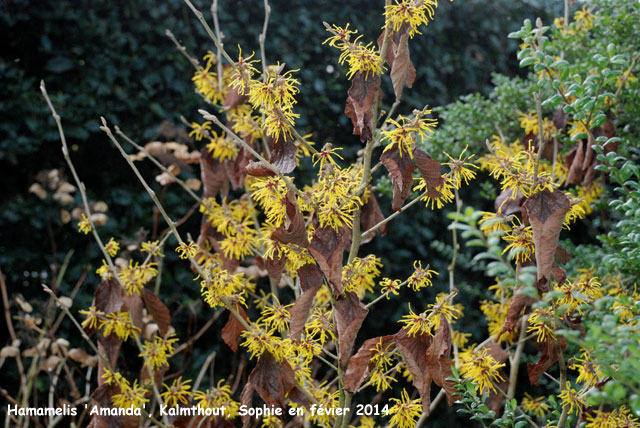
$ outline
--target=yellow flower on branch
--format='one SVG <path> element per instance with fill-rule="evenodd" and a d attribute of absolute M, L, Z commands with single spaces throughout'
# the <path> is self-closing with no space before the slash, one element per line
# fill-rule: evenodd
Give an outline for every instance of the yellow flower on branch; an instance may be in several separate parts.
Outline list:
<path fill-rule="evenodd" d="M 193 136 L 196 141 L 200 141 L 204 138 L 207 138 L 211 129 L 211 121 L 207 121 L 201 124 L 193 121 L 191 125 L 193 130 L 189 132 L 189 136 Z"/>
<path fill-rule="evenodd" d="M 385 28 L 390 29 L 395 32 L 399 30 L 403 25 L 407 24 L 410 28 L 409 35 L 412 39 L 416 33 L 421 34 L 417 27 L 424 25 L 428 25 L 429 20 L 433 20 L 435 7 L 436 9 L 438 5 L 436 0 L 395 0 L 395 4 L 391 4 L 385 7 L 384 15 L 386 19 Z"/>
<path fill-rule="evenodd" d="M 475 156 L 472 154 L 464 158 L 462 157 L 468 148 L 468 144 L 456 160 L 447 153 L 443 152 L 450 160 L 450 162 L 444 164 L 450 167 L 450 169 L 455 179 L 455 187 L 459 190 L 464 180 L 465 185 L 468 185 L 470 180 L 474 179 L 476 176 L 476 172 L 469 168 L 478 168 L 477 166 L 469 162 L 467 162 Z"/>
<path fill-rule="evenodd" d="M 100 327 L 100 324 L 104 317 L 104 312 L 100 311 L 94 306 L 90 306 L 88 310 L 79 310 L 78 312 L 81 314 L 86 315 L 86 319 L 82 323 L 82 327 L 92 329 L 96 329 Z"/>
<path fill-rule="evenodd" d="M 423 288 L 432 286 L 431 278 L 435 275 L 439 275 L 437 271 L 429 269 L 428 265 L 426 269 L 422 267 L 421 261 L 414 261 L 414 271 L 408 279 L 408 286 L 412 288 L 415 292 Z"/>
<path fill-rule="evenodd" d="M 140 251 L 143 252 L 150 253 L 148 254 L 158 256 L 160 257 L 164 257 L 164 255 L 161 250 L 163 250 L 162 249 L 159 244 L 158 240 L 154 241 L 146 241 L 141 243 L 141 247 Z"/>
<path fill-rule="evenodd" d="M 536 342 L 541 343 L 551 340 L 555 340 L 556 337 L 554 332 L 553 321 L 553 315 L 551 311 L 543 308 L 537 308 L 529 315 L 528 322 L 527 332 L 536 332 Z"/>
<path fill-rule="evenodd" d="M 131 387 L 128 384 L 121 386 L 120 393 L 112 395 L 111 399 L 114 406 L 122 408 L 139 408 L 143 407 L 145 403 L 150 400 L 146 397 L 147 389 L 141 386 L 139 386 L 136 379 Z"/>
<path fill-rule="evenodd" d="M 547 399 L 546 397 L 540 397 L 534 398 L 529 394 L 525 392 L 524 396 L 521 402 L 522 409 L 527 413 L 537 417 L 542 417 L 548 413 L 549 407 L 546 403 Z"/>
<path fill-rule="evenodd" d="M 509 251 L 514 255 L 517 263 L 521 263 L 530 260 L 535 251 L 533 240 L 533 232 L 531 226 L 526 226 L 513 224 L 513 226 L 511 230 L 501 237 L 502 239 L 509 243 L 505 248 L 503 254 Z"/>
<path fill-rule="evenodd" d="M 197 253 L 198 249 L 197 243 L 191 242 L 188 244 L 182 241 L 175 250 L 178 254 L 181 259 L 195 258 Z"/>
<path fill-rule="evenodd" d="M 116 256 L 116 255 L 120 249 L 119 242 L 115 241 L 113 237 L 112 236 L 105 246 L 105 249 L 108 254 L 112 257 Z"/>
<path fill-rule="evenodd" d="M 495 385 L 504 380 L 499 371 L 500 368 L 505 366 L 505 363 L 498 363 L 488 352 L 486 348 L 478 348 L 473 345 L 459 355 L 461 365 L 460 368 L 460 373 L 464 378 L 471 379 L 476 385 L 476 389 L 481 392 L 490 390 L 497 393 Z"/>
<path fill-rule="evenodd" d="M 81 216 L 82 220 L 77 224 L 79 232 L 86 234 L 85 235 L 92 231 L 92 227 L 90 222 L 86 215 L 82 212 Z"/>
<path fill-rule="evenodd" d="M 178 403 L 187 404 L 189 403 L 191 385 L 189 385 L 191 379 L 184 381 L 179 377 L 172 382 L 171 387 L 163 383 L 165 390 L 166 391 L 160 394 L 165 403 L 166 404 L 171 407 L 178 405 Z"/>
<path fill-rule="evenodd" d="M 565 389 L 559 394 L 559 398 L 560 398 L 564 407 L 568 407 L 569 413 L 573 413 L 574 410 L 580 410 L 582 406 L 585 406 L 585 402 L 583 397 L 581 397 L 580 393 L 571 387 L 571 383 L 567 380 Z"/>
<path fill-rule="evenodd" d="M 220 380 L 215 388 L 210 388 L 204 391 L 194 391 L 193 396 L 194 400 L 198 401 L 198 405 L 203 408 L 216 408 L 225 407 L 225 411 L 224 418 L 229 420 L 235 418 L 238 414 L 240 404 L 231 398 L 231 387 L 228 385 L 223 385 L 224 380 Z"/>
<path fill-rule="evenodd" d="M 410 400 L 407 391 L 403 388 L 400 399 L 392 398 L 389 400 L 397 403 L 389 409 L 388 415 L 390 415 L 389 428 L 393 427 L 404 428 L 410 428 L 416 426 L 416 420 L 422 415 L 422 406 L 420 402 L 420 399 Z"/>
<path fill-rule="evenodd" d="M 141 329 L 133 325 L 129 312 L 125 310 L 121 310 L 117 312 L 107 314 L 105 318 L 101 322 L 101 327 L 103 330 L 103 335 L 108 336 L 114 333 L 121 339 L 125 341 L 132 335 L 137 338 Z"/>

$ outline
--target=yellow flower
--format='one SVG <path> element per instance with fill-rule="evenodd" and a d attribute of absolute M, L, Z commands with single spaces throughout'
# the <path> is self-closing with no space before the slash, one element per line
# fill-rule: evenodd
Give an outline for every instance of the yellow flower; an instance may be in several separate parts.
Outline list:
<path fill-rule="evenodd" d="M 323 43 L 324 44 L 328 42 L 330 46 L 343 50 L 348 49 L 348 44 L 350 40 L 350 36 L 353 34 L 357 34 L 358 30 L 349 30 L 349 22 L 344 28 L 339 27 L 334 24 L 330 27 L 327 27 L 327 31 L 330 31 L 333 35 L 325 40 Z M 327 25 L 325 23 L 325 28 Z"/>
<path fill-rule="evenodd" d="M 82 323 L 83 327 L 91 329 L 95 329 L 99 328 L 99 324 L 105 315 L 102 311 L 98 311 L 95 306 L 90 306 L 88 310 L 79 310 L 80 314 L 86 315 L 86 319 Z"/>
<path fill-rule="evenodd" d="M 389 118 L 388 121 L 396 127 L 391 130 L 382 129 L 382 141 L 387 141 L 390 143 L 384 148 L 385 153 L 396 145 L 401 156 L 405 153 L 409 154 L 410 158 L 413 159 L 413 152 L 415 148 L 415 134 L 419 135 L 422 143 L 425 137 L 429 138 L 433 134 L 434 130 L 438 123 L 436 119 L 422 117 L 428 114 L 431 114 L 431 110 L 426 109 L 416 114 L 412 120 L 404 116 L 399 116 L 399 122 Z"/>
<path fill-rule="evenodd" d="M 453 180 L 447 176 L 443 184 L 435 189 L 439 194 L 436 196 L 432 196 L 427 192 L 420 199 L 425 202 L 427 207 L 434 209 L 434 205 L 439 209 L 443 208 L 445 204 L 452 202 L 454 200 L 455 196 L 452 190 L 454 186 Z M 425 178 L 420 177 L 417 184 L 414 186 L 413 190 L 423 192 L 430 190 L 429 186 L 424 179 Z"/>
<path fill-rule="evenodd" d="M 158 275 L 158 271 L 156 268 L 157 264 L 152 262 L 141 265 L 137 262 L 133 263 L 130 259 L 128 267 L 122 268 L 118 275 L 125 288 L 127 295 L 135 294 L 139 294 L 145 284 Z"/>
<path fill-rule="evenodd" d="M 141 243 L 141 252 L 145 252 L 155 256 L 164 257 L 164 255 L 162 252 L 162 247 L 160 247 L 159 242 L 158 240 L 154 241 L 146 241 Z"/>
<path fill-rule="evenodd" d="M 475 156 L 472 154 L 464 158 L 462 157 L 468 148 L 468 144 L 456 160 L 448 153 L 442 152 L 451 160 L 446 164 L 450 169 L 452 174 L 454 175 L 456 188 L 460 189 L 463 181 L 467 186 L 470 180 L 474 179 L 476 176 L 476 172 L 469 168 L 478 168 L 477 166 L 469 162 L 467 162 Z"/>
<path fill-rule="evenodd" d="M 592 9 L 584 5 L 581 10 L 577 10 L 574 14 L 574 19 L 576 23 L 578 28 L 582 30 L 587 31 L 593 28 L 593 20 L 599 17 L 593 13 Z"/>
<path fill-rule="evenodd" d="M 615 409 L 611 411 L 607 412 L 600 410 L 596 410 L 591 414 L 587 415 L 587 424 L 585 428 L 632 428 L 636 428 L 640 427 L 638 419 L 631 414 L 630 410 L 626 405 L 622 405 L 619 409 Z"/>
<path fill-rule="evenodd" d="M 199 125 L 196 121 L 191 123 L 192 130 L 189 134 L 189 136 L 195 136 L 196 141 L 200 141 L 204 138 L 207 138 L 211 129 L 211 121 L 207 121 Z"/>
<path fill-rule="evenodd" d="M 198 401 L 198 405 L 203 408 L 219 408 L 224 406 L 226 410 L 224 416 L 226 420 L 234 419 L 238 414 L 240 404 L 231 398 L 231 387 L 228 385 L 222 385 L 225 380 L 220 380 L 215 388 L 211 388 L 204 391 L 194 391 L 193 396 L 194 400 Z"/>
<path fill-rule="evenodd" d="M 129 381 L 125 378 L 118 372 L 113 372 L 105 368 L 102 377 L 106 385 L 113 385 L 117 386 L 122 389 L 130 385 Z"/>
<path fill-rule="evenodd" d="M 250 286 L 243 273 L 235 274 L 231 274 L 226 270 L 215 267 L 211 268 L 213 269 L 204 270 L 205 277 L 201 282 L 201 293 L 205 302 L 213 308 L 225 305 L 223 299 L 228 298 L 236 297 L 240 304 L 244 304 L 244 300 L 240 294 L 244 292 L 245 288 L 249 288 Z"/>
<path fill-rule="evenodd" d="M 487 236 L 493 232 L 500 231 L 498 230 L 506 231 L 510 230 L 509 226 L 506 224 L 508 221 L 508 217 L 503 215 L 501 212 L 496 213 L 490 212 L 482 212 L 482 216 L 478 223 L 480 229 Z"/>
<path fill-rule="evenodd" d="M 381 338 L 371 350 L 373 353 L 370 361 L 374 366 L 371 372 L 370 379 L 370 383 L 376 387 L 376 391 L 385 390 L 391 387 L 391 382 L 395 382 L 396 380 L 389 372 L 394 363 L 393 358 L 395 353 L 393 344 L 391 342 L 385 346 L 382 341 Z"/>
<path fill-rule="evenodd" d="M 257 178 L 251 183 L 250 187 L 252 191 L 252 199 L 256 201 L 264 209 L 268 220 L 275 226 L 279 226 L 283 223 L 286 213 L 286 206 L 285 201 L 287 191 L 287 187 L 283 179 L 278 176 L 270 176 L 272 177 Z"/>
<path fill-rule="evenodd" d="M 395 398 L 391 398 L 390 401 L 394 401 L 396 404 L 389 409 L 388 415 L 392 415 L 389 421 L 389 428 L 395 427 L 402 428 L 410 428 L 415 426 L 416 420 L 422 415 L 422 406 L 420 402 L 420 399 L 410 400 L 407 392 L 404 388 L 399 399 Z"/>
<path fill-rule="evenodd" d="M 543 308 L 538 308 L 533 310 L 528 319 L 528 323 L 527 332 L 536 332 L 536 341 L 539 343 L 545 342 L 549 340 L 555 340 L 556 337 L 554 332 L 553 321 L 553 315 L 551 311 Z"/>
<path fill-rule="evenodd" d="M 78 230 L 86 235 L 90 232 L 91 232 L 92 228 L 90 221 L 84 213 L 81 214 L 82 220 L 76 225 L 78 226 Z"/>
<path fill-rule="evenodd" d="M 279 332 L 288 330 L 289 324 L 291 317 L 290 313 L 288 309 L 292 304 L 285 306 L 281 305 L 276 298 L 276 303 L 272 306 L 266 306 L 261 313 L 261 321 L 267 326 L 274 329 Z"/>
<path fill-rule="evenodd" d="M 197 254 L 198 248 L 197 243 L 191 242 L 188 244 L 182 241 L 179 246 L 174 250 L 180 255 L 178 256 L 182 259 L 194 258 Z"/>
<path fill-rule="evenodd" d="M 238 59 L 235 64 L 233 76 L 229 86 L 233 88 L 241 95 L 245 95 L 248 88 L 248 84 L 252 79 L 253 75 L 258 73 L 257 69 L 252 65 L 259 62 L 259 60 L 252 60 L 255 54 L 255 51 L 247 57 L 243 57 L 240 45 L 238 45 L 239 52 Z"/>
<path fill-rule="evenodd" d="M 428 309 L 424 312 L 419 314 L 414 313 L 409 305 L 410 314 L 402 317 L 399 322 L 406 324 L 404 328 L 408 328 L 408 336 L 426 333 L 433 336 L 441 324 L 441 315 L 444 315 L 448 323 L 457 318 L 461 315 L 461 311 L 456 305 L 452 305 L 451 301 L 456 294 L 450 295 L 442 293 L 436 297 L 436 303 L 428 305 Z"/>
<path fill-rule="evenodd" d="M 502 239 L 509 243 L 504 249 L 503 254 L 510 250 L 511 254 L 515 255 L 516 262 L 521 263 L 525 261 L 531 260 L 531 257 L 535 251 L 533 240 L 532 226 L 514 225 L 511 230 L 501 237 Z"/>
<path fill-rule="evenodd" d="M 521 402 L 521 406 L 524 411 L 525 412 L 537 417 L 543 417 L 548 412 L 549 408 L 546 403 L 547 399 L 546 397 L 540 397 L 534 398 L 529 394 L 525 392 L 524 397 Z"/>
<path fill-rule="evenodd" d="M 168 336 L 170 337 L 164 338 L 157 337 L 152 341 L 145 341 L 143 345 L 143 351 L 139 356 L 143 357 L 144 361 L 150 366 L 153 371 L 169 365 L 168 360 L 174 349 L 173 344 L 179 340 L 172 335 Z"/>
<path fill-rule="evenodd" d="M 374 255 L 369 255 L 363 258 L 356 257 L 352 262 L 344 266 L 342 272 L 343 287 L 344 291 L 353 291 L 361 297 L 367 292 L 373 292 L 375 283 L 375 278 L 381 274 L 379 269 L 381 266 L 380 259 Z"/>
<path fill-rule="evenodd" d="M 399 291 L 401 285 L 400 280 L 392 280 L 388 278 L 383 278 L 380 283 L 381 292 L 386 295 L 387 299 L 389 298 L 389 294 L 399 295 L 398 289 Z"/>
<path fill-rule="evenodd" d="M 172 382 L 171 387 L 163 383 L 165 390 L 162 394 L 160 394 L 165 403 L 170 407 L 175 406 L 179 403 L 188 404 L 191 393 L 190 391 L 191 385 L 189 385 L 191 379 L 185 380 L 187 381 L 182 381 L 182 377 L 179 377 Z"/>
<path fill-rule="evenodd" d="M 368 79 L 370 73 L 374 76 L 381 75 L 384 69 L 383 62 L 378 51 L 372 42 L 365 46 L 359 40 L 363 35 L 358 36 L 352 43 L 349 36 L 358 32 L 356 31 L 348 30 L 348 25 L 344 28 L 335 26 L 331 27 L 325 24 L 326 30 L 333 34 L 323 42 L 323 44 L 329 42 L 329 45 L 337 48 L 342 51 L 338 61 L 341 64 L 348 63 L 349 67 L 346 78 L 351 79 L 355 74 L 359 72 L 365 75 L 365 79 Z"/>
<path fill-rule="evenodd" d="M 426 0 L 422 1 L 414 0 L 395 0 L 396 4 L 386 5 L 384 14 L 386 19 L 385 28 L 389 28 L 397 32 L 404 24 L 408 24 L 409 28 L 409 35 L 412 39 L 416 33 L 421 34 L 417 29 L 421 24 L 428 25 L 430 19 L 433 20 L 434 10 L 438 5 L 436 0 Z"/>
<path fill-rule="evenodd" d="M 570 414 L 575 410 L 580 410 L 581 406 L 585 406 L 585 401 L 575 389 L 571 388 L 570 382 L 567 381 L 565 389 L 559 394 L 559 398 L 560 398 L 564 407 L 568 407 Z"/>
<path fill-rule="evenodd" d="M 316 166 L 319 161 L 320 165 L 319 169 L 322 171 L 326 162 L 329 162 L 330 164 L 337 165 L 336 161 L 334 160 L 332 156 L 335 156 L 342 160 L 343 160 L 342 156 L 336 153 L 337 151 L 342 150 L 342 147 L 330 148 L 332 146 L 328 145 L 319 152 L 313 154 L 311 159 L 314 159 L 313 166 Z"/>
<path fill-rule="evenodd" d="M 212 157 L 222 162 L 227 159 L 230 160 L 234 160 L 239 152 L 239 149 L 231 138 L 227 138 L 225 132 L 221 132 L 220 136 L 215 132 L 211 132 L 209 142 L 206 146 L 207 150 L 211 153 Z"/>
<path fill-rule="evenodd" d="M 473 381 L 476 385 L 476 389 L 481 392 L 490 390 L 494 392 L 498 392 L 494 384 L 504 380 L 499 371 L 500 368 L 505 366 L 505 363 L 498 363 L 488 352 L 486 348 L 479 348 L 472 346 L 460 354 L 460 374 L 464 377 Z"/>
<path fill-rule="evenodd" d="M 469 340 L 470 336 L 471 338 L 471 333 L 466 333 L 455 330 L 452 330 L 451 340 L 453 345 L 458 347 L 459 348 L 464 348 Z"/>
<path fill-rule="evenodd" d="M 120 393 L 112 395 L 111 399 L 114 406 L 122 408 L 128 408 L 130 407 L 139 408 L 143 407 L 145 403 L 150 400 L 146 397 L 147 390 L 143 387 L 139 386 L 136 379 L 131 386 L 127 385 L 121 386 Z"/>
<path fill-rule="evenodd" d="M 125 341 L 132 335 L 138 337 L 140 330 L 141 329 L 133 325 L 129 312 L 125 310 L 123 310 L 116 312 L 107 314 L 105 319 L 101 320 L 101 328 L 103 328 L 103 335 L 108 336 L 114 333 L 121 339 Z"/>
<path fill-rule="evenodd" d="M 252 325 L 250 329 L 243 331 L 241 335 L 245 340 L 241 345 L 246 347 L 252 358 L 258 357 L 267 352 L 273 355 L 277 361 L 283 361 L 295 354 L 295 348 L 290 339 L 281 339 L 275 335 L 275 329 L 268 330 L 266 326 Z"/>
<path fill-rule="evenodd" d="M 103 279 L 109 279 L 112 277 L 112 273 L 110 268 L 107 264 L 105 260 L 103 259 L 102 261 L 102 265 L 96 270 L 96 274 L 102 278 Z"/>
<path fill-rule="evenodd" d="M 105 246 L 105 249 L 108 254 L 112 257 L 114 257 L 120 249 L 119 244 L 117 241 L 116 242 L 112 236 Z"/>

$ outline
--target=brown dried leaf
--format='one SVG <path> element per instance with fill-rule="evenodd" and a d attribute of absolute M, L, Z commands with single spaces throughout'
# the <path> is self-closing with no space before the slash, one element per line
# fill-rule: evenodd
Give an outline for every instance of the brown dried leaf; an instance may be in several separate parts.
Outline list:
<path fill-rule="evenodd" d="M 309 290 L 310 289 L 323 284 L 323 280 L 324 276 L 318 265 L 310 263 L 304 265 L 297 270 L 297 273 L 300 279 L 300 284 L 303 291 Z"/>
<path fill-rule="evenodd" d="M 112 279 L 105 280 L 100 283 L 94 294 L 94 304 L 97 309 L 107 314 L 119 311 L 123 305 L 123 292 L 121 287 L 115 279 L 111 278 Z"/>
<path fill-rule="evenodd" d="M 250 161 L 244 168 L 244 172 L 249 175 L 257 177 L 267 177 L 275 175 L 275 172 L 272 170 L 261 161 Z"/>
<path fill-rule="evenodd" d="M 333 293 L 337 295 L 342 295 L 342 265 L 345 243 L 341 236 L 332 227 L 320 227 L 316 229 L 312 239 L 308 248 L 309 252 L 316 261 L 319 267 L 324 274 L 332 288 Z"/>
<path fill-rule="evenodd" d="M 117 361 L 122 343 L 122 340 L 114 333 L 106 337 L 100 331 L 97 336 L 98 338 L 98 347 L 99 353 L 105 356 L 111 366 L 114 367 Z M 104 381 L 102 377 L 106 368 L 102 359 L 99 359 L 98 364 L 98 385 L 102 385 Z"/>
<path fill-rule="evenodd" d="M 112 408 L 113 406 L 110 398 L 114 395 L 120 393 L 119 388 L 115 385 L 108 385 L 104 384 L 100 386 L 92 393 L 91 398 L 100 408 Z M 124 422 L 122 416 L 102 416 L 98 414 L 94 414 L 92 418 L 91 423 L 94 428 L 124 428 Z"/>
<path fill-rule="evenodd" d="M 428 415 L 430 407 L 430 388 L 432 380 L 430 372 L 427 367 L 427 350 L 431 342 L 431 336 L 425 333 L 413 336 L 409 336 L 406 329 L 403 329 L 394 335 L 396 346 L 413 378 L 413 383 L 420 395 L 424 412 L 425 411 Z"/>
<path fill-rule="evenodd" d="M 553 116 L 553 122 L 555 127 L 562 132 L 563 132 L 567 129 L 566 128 L 568 121 L 569 116 L 563 111 L 562 107 L 558 107 L 554 113 Z"/>
<path fill-rule="evenodd" d="M 282 174 L 287 174 L 293 171 L 296 166 L 296 160 L 297 148 L 294 143 L 286 139 L 281 138 L 274 143 L 271 149 L 270 163 L 274 165 Z"/>
<path fill-rule="evenodd" d="M 569 167 L 569 171 L 565 180 L 565 185 L 572 184 L 578 184 L 582 179 L 582 167 L 584 160 L 585 153 L 584 148 L 584 141 L 580 140 L 571 152 L 567 156 L 567 160 L 572 159 Z"/>
<path fill-rule="evenodd" d="M 440 171 L 441 165 L 438 161 L 432 159 L 430 155 L 420 149 L 416 149 L 414 152 L 415 163 L 419 171 L 427 185 L 428 196 L 432 198 L 438 198 L 442 195 L 439 190 L 445 182 L 445 180 Z"/>
<path fill-rule="evenodd" d="M 141 296 L 147 309 L 152 316 L 158 326 L 159 330 L 160 336 L 164 336 L 167 332 L 171 322 L 171 317 L 170 312 L 166 305 L 151 291 L 146 288 L 142 290 Z"/>
<path fill-rule="evenodd" d="M 455 395 L 456 391 L 454 382 L 446 380 L 448 378 L 453 377 L 452 369 L 453 363 L 450 356 L 451 350 L 451 339 L 450 328 L 445 316 L 441 314 L 441 324 L 433 339 L 431 344 L 427 350 L 426 355 L 427 368 L 434 383 L 444 389 L 447 397 L 448 404 L 452 405 L 455 400 Z"/>
<path fill-rule="evenodd" d="M 369 312 L 360 301 L 355 293 L 349 292 L 342 297 L 336 300 L 334 306 L 334 314 L 338 333 L 339 349 L 339 363 L 341 367 L 345 366 L 353 351 L 355 340 L 365 318 Z"/>
<path fill-rule="evenodd" d="M 408 31 L 404 31 L 397 42 L 394 40 L 392 49 L 394 57 L 392 64 L 390 75 L 395 93 L 397 99 L 401 97 L 405 84 L 405 82 L 410 89 L 412 87 L 416 77 L 416 70 L 410 59 L 409 47 L 408 43 L 409 37 Z"/>
<path fill-rule="evenodd" d="M 559 262 L 563 264 L 567 264 L 571 259 L 571 255 L 567 250 L 560 246 L 557 246 L 555 253 L 555 257 Z"/>
<path fill-rule="evenodd" d="M 500 209 L 503 215 L 509 215 L 520 212 L 522 203 L 525 199 L 523 195 L 519 189 L 515 198 L 511 198 L 511 191 L 512 190 L 508 189 L 501 192 L 496 199 L 494 203 L 494 207 L 497 213 Z"/>
<path fill-rule="evenodd" d="M 233 313 L 229 312 L 229 317 L 227 322 L 222 329 L 221 333 L 223 341 L 234 351 L 232 352 L 237 352 L 238 346 L 238 340 L 241 334 L 245 329 L 243 325 L 237 318 Z M 248 320 L 248 316 L 242 306 L 237 305 L 236 310 L 242 317 L 246 321 Z"/>
<path fill-rule="evenodd" d="M 215 197 L 220 190 L 223 196 L 228 195 L 229 187 L 229 181 L 223 167 L 214 159 L 205 147 L 201 151 L 200 163 L 201 169 L 201 181 L 204 187 L 204 192 L 203 197 Z"/>
<path fill-rule="evenodd" d="M 524 294 L 518 294 L 521 288 L 516 288 L 514 291 L 514 295 L 509 306 L 505 323 L 499 335 L 499 337 L 506 332 L 512 332 L 516 326 L 522 314 L 523 310 L 525 310 L 535 302 L 533 298 Z"/>
<path fill-rule="evenodd" d="M 138 294 L 134 293 L 130 295 L 123 295 L 123 301 L 124 305 L 128 311 L 132 321 L 135 326 L 142 329 L 143 325 L 142 312 L 142 302 L 141 298 Z"/>
<path fill-rule="evenodd" d="M 283 256 L 278 253 L 275 258 L 269 258 L 265 259 L 258 255 L 255 259 L 257 263 L 259 268 L 267 271 L 269 277 L 273 279 L 276 284 L 280 283 L 285 266 L 287 261 L 287 257 Z"/>
<path fill-rule="evenodd" d="M 343 379 L 345 389 L 354 394 L 360 387 L 368 375 L 373 366 L 371 359 L 374 353 L 373 349 L 381 342 L 384 350 L 392 341 L 395 336 L 389 335 L 391 336 L 385 336 L 372 338 L 365 341 L 357 352 L 349 360 L 348 368 Z"/>
<path fill-rule="evenodd" d="M 286 220 L 285 227 L 279 227 L 271 234 L 271 239 L 279 241 L 286 244 L 294 244 L 306 248 L 309 244 L 304 217 L 299 207 L 296 202 L 296 195 L 291 191 L 287 193 L 285 202 L 286 206 Z"/>
<path fill-rule="evenodd" d="M 388 175 L 392 183 L 393 198 L 392 199 L 392 209 L 396 211 L 400 209 L 410 194 L 413 184 L 412 175 L 416 165 L 407 153 L 401 155 L 398 149 L 397 144 L 390 149 L 381 154 L 380 160 L 390 173 Z"/>
<path fill-rule="evenodd" d="M 344 114 L 352 120 L 354 135 L 360 135 L 361 142 L 370 141 L 373 136 L 372 124 L 373 112 L 380 100 L 382 92 L 380 88 L 381 81 L 380 76 L 376 75 L 366 77 L 362 72 L 357 72 L 353 78 L 351 87 L 348 91 L 348 95 Z"/>
<path fill-rule="evenodd" d="M 567 196 L 559 190 L 552 192 L 545 190 L 529 198 L 523 205 L 526 209 L 529 220 L 532 226 L 536 260 L 538 282 L 549 280 L 559 237 L 566 214 L 570 208 L 570 202 Z"/>
<path fill-rule="evenodd" d="M 365 204 L 361 209 L 360 217 L 362 226 L 361 230 L 366 231 L 373 227 L 385 219 L 373 192 L 371 192 Z M 381 236 L 385 235 L 387 231 L 387 225 L 385 225 L 376 230 L 376 232 L 369 234 L 363 238 L 361 243 L 364 244 L 371 241 L 377 233 Z"/>
<path fill-rule="evenodd" d="M 531 384 L 538 385 L 538 381 L 544 372 L 554 364 L 558 359 L 558 348 L 560 348 L 560 352 L 564 352 L 566 348 L 566 341 L 564 338 L 560 337 L 558 341 L 552 340 L 548 340 L 543 343 L 541 351 L 542 353 L 538 362 L 534 364 L 532 363 L 527 364 L 528 373 Z"/>
<path fill-rule="evenodd" d="M 256 366 L 249 376 L 247 386 L 251 385 L 250 388 L 255 389 L 268 406 L 285 407 L 287 395 L 295 385 L 295 378 L 294 373 L 291 367 L 286 361 L 282 362 L 278 362 L 270 353 L 264 352 L 260 357 Z"/>
<path fill-rule="evenodd" d="M 290 311 L 291 322 L 290 323 L 290 336 L 292 340 L 296 341 L 300 339 L 304 330 L 304 326 L 308 318 L 315 295 L 322 285 L 322 282 L 314 287 L 306 290 L 298 297 Z"/>

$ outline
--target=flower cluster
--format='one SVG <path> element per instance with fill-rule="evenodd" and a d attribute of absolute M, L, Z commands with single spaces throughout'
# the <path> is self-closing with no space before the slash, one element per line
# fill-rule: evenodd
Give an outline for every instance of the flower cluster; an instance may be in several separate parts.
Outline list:
<path fill-rule="evenodd" d="M 357 73 L 363 74 L 365 79 L 382 74 L 384 68 L 383 61 L 378 50 L 372 42 L 365 45 L 359 41 L 362 35 L 359 35 L 355 40 L 351 41 L 351 35 L 357 34 L 357 30 L 349 30 L 349 23 L 345 28 L 334 25 L 330 26 L 325 24 L 326 30 L 332 34 L 324 43 L 329 43 L 329 45 L 340 50 L 341 54 L 338 61 L 341 65 L 348 64 L 349 68 L 347 76 L 350 80 Z"/>

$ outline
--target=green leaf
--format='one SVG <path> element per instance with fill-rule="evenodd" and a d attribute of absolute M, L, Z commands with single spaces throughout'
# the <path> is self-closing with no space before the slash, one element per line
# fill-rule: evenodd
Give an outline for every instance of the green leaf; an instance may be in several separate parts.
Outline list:
<path fill-rule="evenodd" d="M 537 59 L 534 57 L 529 56 L 524 58 L 519 62 L 519 66 L 522 68 L 530 65 L 536 63 Z"/>

